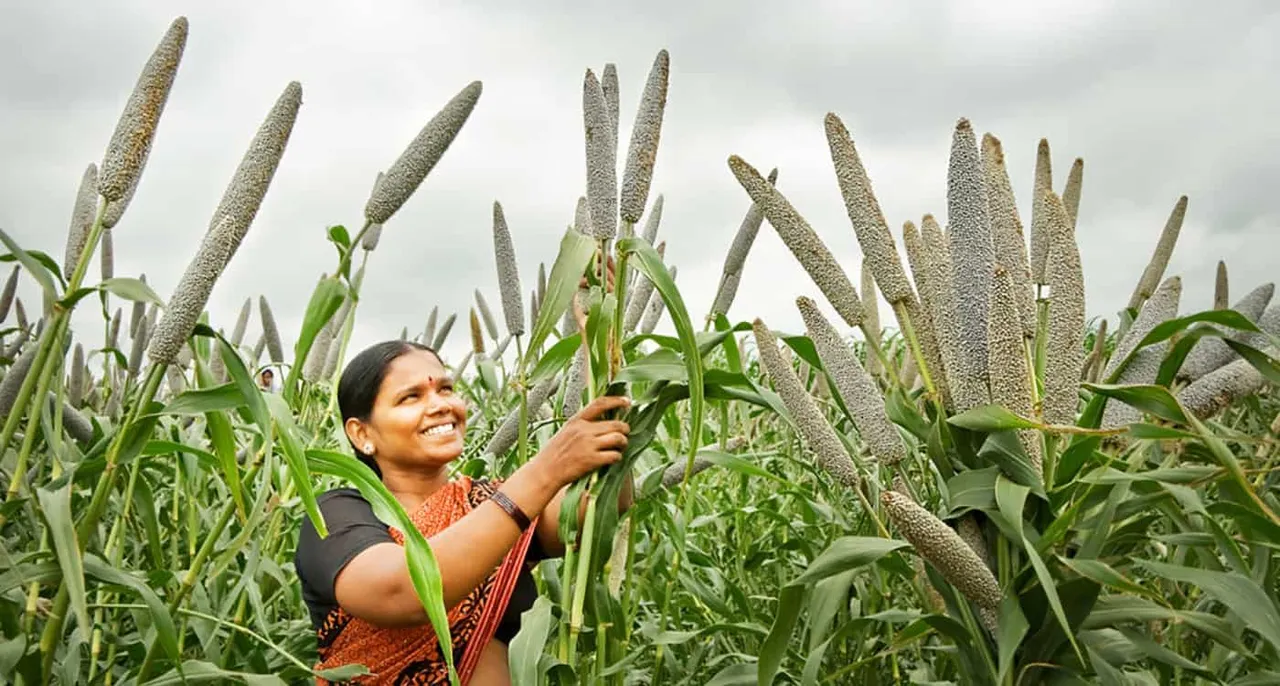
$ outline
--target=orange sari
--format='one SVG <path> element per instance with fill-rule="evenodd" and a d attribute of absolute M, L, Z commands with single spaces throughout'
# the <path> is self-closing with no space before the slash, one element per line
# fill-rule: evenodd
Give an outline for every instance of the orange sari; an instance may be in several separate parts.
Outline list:
<path fill-rule="evenodd" d="M 389 628 L 379 627 L 352 616 L 339 607 L 331 611 L 317 633 L 320 660 L 315 669 L 329 669 L 355 663 L 364 664 L 373 674 L 356 678 L 352 683 L 365 685 L 394 684 L 432 686 L 449 683 L 447 668 L 435 633 L 430 624 L 409 627 Z M 480 653 L 491 640 L 501 621 L 522 568 L 536 527 L 536 523 L 525 531 L 497 569 L 448 613 L 456 669 L 463 684 L 468 682 L 477 665 Z M 474 480 L 464 476 L 431 495 L 411 516 L 414 525 L 427 539 L 441 531 L 487 500 L 502 482 Z M 397 544 L 404 545 L 404 534 L 393 526 L 388 528 Z M 329 681 L 317 678 L 319 686 L 328 686 Z"/>

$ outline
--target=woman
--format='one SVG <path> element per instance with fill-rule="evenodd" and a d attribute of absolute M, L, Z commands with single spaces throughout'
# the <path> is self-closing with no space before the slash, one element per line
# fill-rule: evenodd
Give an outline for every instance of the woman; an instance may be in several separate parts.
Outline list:
<path fill-rule="evenodd" d="M 458 672 L 465 684 L 510 684 L 506 645 L 519 629 L 520 614 L 529 608 L 538 593 L 528 570 L 539 558 L 563 555 L 564 544 L 558 537 L 559 514 L 567 485 L 598 468 L 619 461 L 627 445 L 628 423 L 604 418 L 629 406 L 627 397 L 600 397 L 571 418 L 539 452 L 503 482 L 460 477 L 450 481 L 447 465 L 462 454 L 467 409 L 436 352 L 426 346 L 399 340 L 378 343 L 357 355 L 344 370 L 337 393 L 346 434 L 361 461 L 373 468 L 428 540 L 439 566 Z M 318 637 L 321 669 L 362 662 L 376 675 L 360 683 L 446 684 L 447 673 L 437 640 L 410 580 L 401 531 L 382 523 L 355 488 L 329 491 L 317 499 L 330 533 L 322 540 L 307 517 L 302 523 L 295 565 Z M 625 485 L 618 506 L 623 511 L 631 505 L 631 483 Z"/>

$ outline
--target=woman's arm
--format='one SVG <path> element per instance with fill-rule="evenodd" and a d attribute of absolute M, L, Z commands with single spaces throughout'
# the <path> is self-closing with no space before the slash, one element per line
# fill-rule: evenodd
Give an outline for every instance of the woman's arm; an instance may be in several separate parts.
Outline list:
<path fill-rule="evenodd" d="M 543 512 L 565 485 L 602 466 L 619 461 L 626 444 L 627 425 L 623 422 L 597 419 L 611 409 L 627 407 L 629 400 L 622 397 L 601 397 L 581 411 L 556 434 L 539 453 L 504 482 L 500 489 L 526 513 Z M 406 626 L 426 623 L 428 618 L 412 584 L 404 547 L 393 543 L 378 543 L 366 549 L 352 559 L 336 576 L 334 591 L 337 603 L 352 615 L 379 626 Z M 495 504 L 488 501 L 428 540 L 440 570 L 445 608 L 452 608 L 474 590 L 495 569 L 521 535 L 512 517 Z"/>

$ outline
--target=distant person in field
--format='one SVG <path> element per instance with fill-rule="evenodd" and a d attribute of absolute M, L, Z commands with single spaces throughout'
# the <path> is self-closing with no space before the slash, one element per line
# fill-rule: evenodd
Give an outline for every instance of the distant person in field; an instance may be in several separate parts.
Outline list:
<path fill-rule="evenodd" d="M 464 684 L 510 685 L 507 645 L 520 629 L 520 615 L 531 607 L 538 594 L 529 570 L 538 560 L 562 555 L 565 547 L 559 536 L 560 511 L 567 486 L 584 475 L 620 460 L 628 442 L 629 424 L 604 417 L 629 407 L 627 397 L 601 396 L 570 418 L 536 455 L 504 480 L 450 477 L 449 465 L 463 453 L 468 408 L 436 351 L 412 341 L 393 340 L 375 344 L 355 356 L 343 371 L 337 392 L 344 429 L 357 458 L 377 474 L 428 541 L 439 565 L 458 674 Z M 318 640 L 320 670 L 360 662 L 378 675 L 376 683 L 447 684 L 447 670 L 437 639 L 410 579 L 402 532 L 382 521 L 355 488 L 339 488 L 317 497 L 330 533 L 321 540 L 309 518 L 303 518 L 294 562 Z M 632 505 L 633 484 L 627 479 L 616 506 L 623 512 Z"/>
<path fill-rule="evenodd" d="M 267 368 L 262 370 L 259 377 L 259 384 L 261 389 L 268 392 L 272 391 L 274 374 L 271 368 Z"/>

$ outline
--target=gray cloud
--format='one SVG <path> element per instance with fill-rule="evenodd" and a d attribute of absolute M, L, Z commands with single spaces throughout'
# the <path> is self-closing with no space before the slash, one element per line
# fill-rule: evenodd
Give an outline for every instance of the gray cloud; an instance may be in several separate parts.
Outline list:
<path fill-rule="evenodd" d="M 1123 306 L 1178 195 L 1191 197 L 1186 228 L 1169 270 L 1185 277 L 1184 310 L 1209 306 L 1215 261 L 1226 259 L 1238 294 L 1275 277 L 1277 212 L 1267 196 L 1280 182 L 1280 140 L 1273 132 L 1280 108 L 1272 83 L 1279 64 L 1280 14 L 1263 2 L 1183 5 L 1174 13 L 1158 2 L 981 3 L 898 2 L 893 9 L 757 2 L 702 6 L 664 1 L 618 8 L 612 3 L 442 3 L 429 7 L 406 1 L 377 5 L 131 3 L 109 8 L 65 2 L 29 3 L 11 9 L 1 31 L 0 87 L 8 105 L 0 111 L 0 225 L 23 245 L 60 256 L 77 181 L 85 163 L 98 160 L 139 69 L 176 11 L 191 17 L 191 39 L 143 181 L 115 236 L 119 274 L 142 273 L 166 297 L 194 252 L 215 205 L 260 120 L 289 79 L 303 82 L 304 102 L 289 149 L 257 221 L 209 302 L 214 325 L 230 326 L 243 299 L 266 293 L 291 341 L 316 278 L 336 264 L 323 230 L 339 222 L 355 233 L 372 180 L 451 96 L 473 79 L 484 81 L 484 94 L 466 128 L 418 193 L 388 225 L 368 267 L 354 347 L 421 328 L 433 304 L 460 317 L 446 352 L 462 354 L 473 287 L 498 304 L 490 225 L 492 201 L 501 200 L 510 223 L 526 295 L 535 285 L 537 264 L 550 261 L 585 181 L 581 113 L 582 75 L 612 60 L 620 70 L 624 147 L 645 76 L 659 47 L 672 52 L 671 90 L 653 190 L 666 196 L 662 236 L 695 320 L 710 304 L 723 255 L 748 203 L 724 162 L 737 153 L 762 170 L 780 167 L 779 184 L 856 278 L 861 255 L 842 207 L 821 127 L 825 112 L 838 112 L 853 134 L 892 228 L 929 212 L 945 218 L 946 159 L 952 125 L 962 116 L 1002 138 L 1022 215 L 1027 218 L 1036 141 L 1049 138 L 1059 190 L 1075 156 L 1086 161 L 1079 230 L 1091 315 L 1107 316 Z M 797 331 L 796 295 L 821 296 L 766 223 L 748 260 L 732 316 Z M 87 312 L 77 317 L 77 330 L 92 343 L 101 329 Z M 21 292 L 29 307 L 40 300 L 28 281 Z"/>

